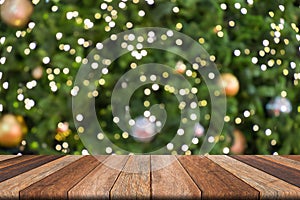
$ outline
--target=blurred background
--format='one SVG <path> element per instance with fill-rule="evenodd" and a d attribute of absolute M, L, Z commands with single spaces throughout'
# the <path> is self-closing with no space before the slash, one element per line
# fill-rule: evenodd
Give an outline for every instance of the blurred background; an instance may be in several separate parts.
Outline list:
<path fill-rule="evenodd" d="M 148 0 L 117 1 L 113 0 L 0 0 L 0 116 L 0 154 L 85 154 L 89 153 L 82 143 L 73 122 L 72 109 L 72 98 L 75 94 L 74 79 L 79 68 L 91 50 L 98 46 L 113 34 L 140 27 L 164 27 L 184 33 L 198 42 L 210 55 L 209 59 L 214 62 L 222 75 L 222 82 L 227 98 L 227 112 L 224 118 L 225 124 L 221 135 L 210 140 L 217 143 L 210 154 L 300 154 L 300 148 L 300 26 L 300 0 L 276 0 L 272 1 L 254 0 L 172 0 L 168 1 Z M 110 99 L 112 90 L 120 77 L 129 70 L 137 67 L 142 64 L 153 62 L 164 64 L 174 68 L 174 72 L 185 76 L 193 88 L 191 92 L 197 95 L 201 115 L 199 122 L 192 128 L 195 134 L 190 146 L 181 148 L 183 154 L 197 154 L 202 143 L 210 121 L 210 97 L 205 84 L 192 65 L 176 55 L 156 50 L 142 50 L 137 54 L 126 54 L 111 64 L 109 72 L 99 79 L 97 91 L 92 94 L 96 102 L 96 110 L 99 122 L 104 131 L 96 136 L 100 141 L 106 133 L 114 144 L 134 152 L 147 152 L 147 147 L 166 145 L 172 154 L 177 153 L 168 142 L 176 134 L 181 134 L 178 130 L 181 106 L 174 95 L 177 89 L 148 84 L 136 90 L 130 102 L 131 114 L 136 120 L 132 132 L 122 132 L 116 125 L 111 113 Z M 166 108 L 168 116 L 167 121 L 160 134 L 152 135 L 158 124 L 149 120 L 147 111 L 151 105 L 158 103 Z M 106 154 L 116 153 L 113 147 L 107 147 Z"/>

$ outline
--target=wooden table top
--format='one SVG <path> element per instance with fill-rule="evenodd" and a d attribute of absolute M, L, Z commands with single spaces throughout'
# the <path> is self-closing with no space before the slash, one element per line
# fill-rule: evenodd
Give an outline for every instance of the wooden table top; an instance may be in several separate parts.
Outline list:
<path fill-rule="evenodd" d="M 154 156 L 100 156 L 96 158 L 92 156 L 56 156 L 52 155 L 44 156 L 14 156 L 0 155 L 0 199 L 300 199 L 300 156 L 250 156 L 246 155 L 240 156 Z M 108 159 L 113 160 L 124 170 L 120 171 L 109 167 L 102 162 Z M 168 159 L 175 159 L 171 164 L 158 170 L 152 170 L 153 166 L 163 162 Z M 129 173 L 127 169 L 133 169 L 142 173 Z"/>

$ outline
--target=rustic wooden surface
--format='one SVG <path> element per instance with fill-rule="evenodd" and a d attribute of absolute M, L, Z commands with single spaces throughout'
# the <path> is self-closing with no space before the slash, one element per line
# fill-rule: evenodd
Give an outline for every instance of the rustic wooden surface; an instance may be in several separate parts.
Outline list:
<path fill-rule="evenodd" d="M 120 173 L 120 175 L 116 181 L 112 189 L 111 190 L 110 195 L 112 199 L 150 199 L 150 193 L 151 195 L 150 186 L 150 156 L 130 156 L 126 164 L 125 163 L 124 171 Z M 141 173 L 129 173 L 125 171 L 132 171 L 130 170 L 134 170 Z"/>
<path fill-rule="evenodd" d="M 96 156 L 8 156 L 0 155 L 0 199 L 300 199 L 300 156 L 173 156 Z M 161 168 L 166 162 L 171 164 Z"/>
<path fill-rule="evenodd" d="M 152 172 L 152 193 L 153 199 L 163 199 L 167 198 L 174 199 L 178 198 L 182 199 L 184 198 L 188 199 L 192 199 L 201 196 L 201 192 L 200 190 L 177 160 L 176 157 L 166 156 L 151 156 L 151 164 L 152 169 L 159 169 Z M 172 164 L 166 166 L 165 162 Z M 161 167 L 165 166 L 167 167 Z"/>
<path fill-rule="evenodd" d="M 243 162 L 251 166 L 270 174 L 276 177 L 294 185 L 298 187 L 300 187 L 300 172 L 299 168 L 292 168 L 282 164 L 276 163 L 264 158 L 256 156 L 255 157 L 247 155 L 248 156 L 233 156 L 234 158 Z"/>
<path fill-rule="evenodd" d="M 194 157 L 181 156 L 179 159 L 184 167 L 188 172 L 198 186 L 203 192 L 202 197 L 206 199 L 229 199 L 235 197 L 236 194 L 239 194 L 239 198 L 244 199 L 258 199 L 259 195 L 259 192 L 238 178 L 207 158 L 198 156 Z"/>
<path fill-rule="evenodd" d="M 0 155 L 0 161 L 9 159 L 10 158 L 17 157 L 17 155 Z"/>
<path fill-rule="evenodd" d="M 228 156 L 208 156 L 208 158 L 216 163 L 234 175 L 260 192 L 260 199 L 284 199 L 290 197 L 291 199 L 295 197 L 295 199 L 300 198 L 300 188 L 297 187 L 269 174 L 255 168 L 237 160 Z"/>
<path fill-rule="evenodd" d="M 107 164 L 106 165 L 102 163 L 90 173 L 83 179 L 74 186 L 68 193 L 69 199 L 109 199 L 110 195 L 110 191 L 117 179 L 120 173 L 118 169 L 122 169 L 128 159 L 128 156 L 114 156 L 110 157 L 103 161 Z M 107 167 L 113 165 L 117 166 L 114 168 Z"/>
<path fill-rule="evenodd" d="M 300 156 L 296 155 L 283 155 L 282 157 L 288 158 L 293 160 L 298 161 L 300 162 Z"/>
<path fill-rule="evenodd" d="M 1 190 L 0 191 L 0 199 L 18 199 L 19 197 L 19 192 L 24 189 L 31 185 L 31 184 L 39 181 L 69 164 L 80 158 L 80 156 L 66 156 L 64 157 L 63 157 L 36 168 L 27 172 L 21 174 L 12 178 L 7 180 L 0 183 L 0 188 L 5 188 Z"/>

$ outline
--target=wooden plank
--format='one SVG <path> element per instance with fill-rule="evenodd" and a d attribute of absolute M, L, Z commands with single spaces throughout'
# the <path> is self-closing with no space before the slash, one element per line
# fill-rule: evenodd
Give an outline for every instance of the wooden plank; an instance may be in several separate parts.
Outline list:
<path fill-rule="evenodd" d="M 4 181 L 11 178 L 23 173 L 40 166 L 54 160 L 59 158 L 61 156 L 56 156 L 53 155 L 49 156 L 37 156 L 33 158 L 17 164 L 0 169 L 0 182 Z"/>
<path fill-rule="evenodd" d="M 0 188 L 5 188 L 4 190 L 0 190 L 0 199 L 6 200 L 9 199 L 19 199 L 19 191 L 20 191 L 34 183 L 37 182 L 51 174 L 59 170 L 65 166 L 82 157 L 80 156 L 65 156 L 60 158 L 53 161 L 47 163 L 30 171 L 24 173 L 12 178 L 0 183 Z"/>
<path fill-rule="evenodd" d="M 234 158 L 238 160 L 265 172 L 276 177 L 294 185 L 298 187 L 300 187 L 300 170 L 295 169 L 287 166 L 272 162 L 268 160 L 263 159 L 259 157 L 246 155 L 242 155 L 244 156 L 231 156 Z"/>
<path fill-rule="evenodd" d="M 16 165 L 20 163 L 24 162 L 28 160 L 34 159 L 38 159 L 37 156 L 29 155 L 25 155 L 21 156 L 13 157 L 12 158 L 1 161 L 0 162 L 0 169 L 5 168 L 9 166 Z"/>
<path fill-rule="evenodd" d="M 55 173 L 54 173 L 24 189 L 20 191 L 20 199 L 68 199 L 67 192 L 83 178 L 97 166 L 102 158 L 97 159 L 92 156 L 85 156 L 75 161 Z"/>
<path fill-rule="evenodd" d="M 13 158 L 18 156 L 20 155 L 0 155 L 0 161 L 1 161 Z"/>
<path fill-rule="evenodd" d="M 134 156 L 130 156 L 123 170 L 114 185 L 110 192 L 110 198 L 113 199 L 150 199 L 151 195 L 150 186 L 150 155 L 136 155 Z M 134 171 L 139 173 L 130 173 Z"/>
<path fill-rule="evenodd" d="M 152 198 L 155 199 L 201 199 L 201 191 L 193 181 L 189 175 L 181 165 L 178 161 L 175 156 L 170 156 L 164 155 L 166 156 L 151 156 L 151 169 L 153 169 L 152 174 Z"/>
<path fill-rule="evenodd" d="M 119 175 L 122 172 L 116 169 L 122 169 L 130 156 L 123 156 L 113 155 L 104 160 L 102 164 L 97 167 L 69 191 L 68 194 L 69 199 L 109 199 L 110 191 Z"/>
<path fill-rule="evenodd" d="M 259 199 L 259 192 L 224 169 L 204 156 L 180 156 L 179 160 L 184 167 L 195 182 L 202 191 L 202 199 L 238 199 L 236 198 L 245 199 Z"/>
<path fill-rule="evenodd" d="M 293 160 L 300 162 L 300 155 L 280 155 L 283 157 Z"/>
<path fill-rule="evenodd" d="M 299 188 L 284 181 L 275 177 L 255 168 L 248 165 L 242 162 L 227 156 L 219 155 L 221 156 L 208 156 L 208 158 L 222 167 L 231 173 L 251 186 L 256 189 L 260 192 L 260 199 L 284 199 L 288 197 L 291 199 L 296 199 L 300 198 L 300 188 Z"/>
<path fill-rule="evenodd" d="M 300 162 L 286 158 L 279 156 L 267 155 L 261 156 L 263 155 L 258 155 L 258 157 L 260 157 L 264 159 L 269 160 L 275 163 L 281 164 L 286 166 L 300 170 Z"/>

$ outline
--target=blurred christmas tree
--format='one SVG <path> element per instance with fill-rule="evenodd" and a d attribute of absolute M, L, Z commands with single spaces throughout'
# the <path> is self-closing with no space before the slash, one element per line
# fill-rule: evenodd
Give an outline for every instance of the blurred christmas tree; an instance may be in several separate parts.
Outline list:
<path fill-rule="evenodd" d="M 218 142 L 211 153 L 218 154 L 238 153 L 257 154 L 300 154 L 300 88 L 299 84 L 300 74 L 300 42 L 299 23 L 300 9 L 299 0 L 277 0 L 272 2 L 257 0 L 223 0 L 211 1 L 207 0 L 163 1 L 145 0 L 122 1 L 32 0 L 34 11 L 26 0 L 4 0 L 1 7 L 0 36 L 0 113 L 2 117 L 0 121 L 0 153 L 63 153 L 80 154 L 86 152 L 73 124 L 71 99 L 74 91 L 74 79 L 81 64 L 92 49 L 113 34 L 140 27 L 163 27 L 179 31 L 199 42 L 210 55 L 210 59 L 215 62 L 221 73 L 226 73 L 227 114 L 224 118 L 225 126 L 220 137 L 214 138 Z M 135 151 L 142 147 L 147 149 L 147 140 L 138 140 L 120 131 L 113 121 L 110 104 L 111 93 L 119 78 L 129 69 L 145 63 L 155 62 L 174 67 L 175 71 L 186 76 L 196 88 L 201 112 L 200 124 L 195 128 L 196 138 L 185 154 L 197 153 L 210 119 L 210 98 L 205 87 L 200 78 L 193 78 L 191 66 L 176 55 L 155 50 L 150 50 L 140 59 L 127 54 L 113 63 L 108 74 L 99 80 L 99 93 L 93 94 L 96 98 L 96 108 L 100 124 L 108 132 L 112 134 L 111 138 L 118 145 L 126 144 L 130 150 Z M 136 117 L 138 123 L 144 126 L 147 122 L 140 118 L 150 105 L 162 102 L 166 107 L 168 117 L 164 131 L 174 135 L 179 122 L 179 107 L 176 98 L 163 87 L 158 88 L 146 86 L 136 91 L 131 100 L 132 116 Z M 159 136 L 164 146 L 170 138 Z M 151 123 L 145 133 L 151 132 Z"/>

